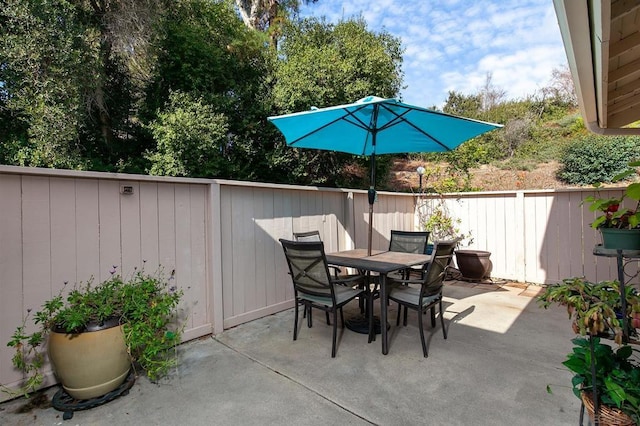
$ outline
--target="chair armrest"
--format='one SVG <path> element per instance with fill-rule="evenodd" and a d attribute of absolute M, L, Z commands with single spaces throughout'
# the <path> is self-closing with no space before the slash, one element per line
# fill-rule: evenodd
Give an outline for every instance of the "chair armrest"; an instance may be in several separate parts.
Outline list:
<path fill-rule="evenodd" d="M 342 271 L 340 267 L 333 265 L 328 265 L 329 269 L 332 269 L 334 273 L 335 276 L 337 277 Z"/>
<path fill-rule="evenodd" d="M 337 279 L 332 279 L 332 282 L 337 284 L 344 285 L 353 285 L 350 283 L 356 283 L 363 280 L 365 276 L 359 275 L 349 275 L 351 276 L 344 277 Z"/>
<path fill-rule="evenodd" d="M 422 279 L 403 279 L 391 278 L 390 281 L 394 283 L 399 283 L 408 285 L 409 284 L 416 284 L 420 285 L 425 281 Z"/>

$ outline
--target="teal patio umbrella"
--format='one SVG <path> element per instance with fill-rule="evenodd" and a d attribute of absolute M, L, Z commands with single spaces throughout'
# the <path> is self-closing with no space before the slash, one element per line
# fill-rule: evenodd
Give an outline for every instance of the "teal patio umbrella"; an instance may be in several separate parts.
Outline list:
<path fill-rule="evenodd" d="M 494 129 L 501 127 L 501 125 L 451 115 L 417 106 L 406 104 L 394 99 L 386 99 L 370 96 L 350 104 L 321 108 L 313 108 L 309 111 L 269 117 L 268 118 L 280 131 L 284 135 L 287 145 L 298 148 L 308 148 L 334 151 L 370 156 L 369 218 L 368 249 L 370 255 L 373 224 L 373 204 L 375 200 L 375 154 L 426 152 L 443 152 L 452 150 L 467 140 Z"/>

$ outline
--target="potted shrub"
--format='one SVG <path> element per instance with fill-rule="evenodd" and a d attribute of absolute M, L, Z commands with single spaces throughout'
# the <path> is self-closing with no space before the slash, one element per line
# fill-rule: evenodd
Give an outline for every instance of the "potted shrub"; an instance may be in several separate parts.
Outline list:
<path fill-rule="evenodd" d="M 621 424 L 628 420 L 635 422 L 640 421 L 640 366 L 630 359 L 632 351 L 625 338 L 636 333 L 634 329 L 640 327 L 640 297 L 632 287 L 625 287 L 626 310 L 623 309 L 618 281 L 605 281 L 598 283 L 592 283 L 582 278 L 568 278 L 559 284 L 548 286 L 537 299 L 544 309 L 555 303 L 566 307 L 574 332 L 583 336 L 588 335 L 591 340 L 580 337 L 573 340 L 574 348 L 562 364 L 575 374 L 572 380 L 573 390 L 577 397 L 581 399 L 592 417 L 597 416 L 601 420 L 605 417 L 620 417 Z M 600 337 L 612 338 L 619 347 L 615 350 L 600 342 Z M 593 414 L 595 404 L 593 400 L 594 391 L 598 397 L 599 413 Z"/>
<path fill-rule="evenodd" d="M 621 197 L 604 198 L 593 196 L 586 197 L 584 202 L 589 203 L 589 210 L 594 212 L 602 213 L 592 222 L 591 227 L 600 230 L 603 240 L 603 247 L 609 249 L 640 250 L 640 183 L 635 182 L 628 185 Z M 615 182 L 636 173 L 632 168 L 613 178 Z M 623 206 L 625 200 L 632 200 L 633 206 Z M 640 163 L 630 163 L 630 166 L 638 166 Z M 602 185 L 596 185 L 599 189 Z"/>
<path fill-rule="evenodd" d="M 611 346 L 601 343 L 599 337 L 592 337 L 591 340 L 581 337 L 572 340 L 574 348 L 563 363 L 574 375 L 572 381 L 574 394 L 583 401 L 586 409 L 595 424 L 604 425 L 635 425 L 640 424 L 640 365 L 631 358 L 632 352 L 631 346 L 625 344 L 614 350 Z M 598 413 L 595 413 L 595 404 L 593 398 L 593 389 L 596 389 L 599 400 Z M 596 368 L 592 371 L 591 365 L 592 359 Z"/>
<path fill-rule="evenodd" d="M 453 240 L 462 241 L 466 240 L 466 245 L 472 244 L 471 234 L 465 234 L 460 231 L 460 226 L 461 220 L 452 216 L 448 210 L 445 201 L 439 193 L 439 198 L 435 203 L 420 210 L 420 221 L 424 230 L 430 232 L 430 237 L 431 241 Z M 465 250 L 455 250 L 456 264 L 461 274 L 463 279 L 474 280 L 481 280 L 489 277 L 492 269 L 492 263 L 490 259 L 491 252 L 482 250 L 476 250 L 467 249 Z M 432 251 L 428 247 L 427 254 Z M 433 244 L 429 244 L 431 249 L 433 248 Z"/>
<path fill-rule="evenodd" d="M 431 203 L 424 203 L 418 208 L 419 220 L 422 230 L 431 232 L 429 236 L 431 241 L 462 240 L 468 239 L 467 245 L 471 243 L 470 235 L 462 233 L 460 229 L 461 220 L 455 217 L 450 213 L 444 200 L 440 194 L 437 194 L 439 198 Z M 429 244 L 430 247 L 433 248 L 433 244 Z"/>
<path fill-rule="evenodd" d="M 42 384 L 46 347 L 55 374 L 65 391 L 75 399 L 84 400 L 99 397 L 117 388 L 126 379 L 131 367 L 140 367 L 152 381 L 161 378 L 176 362 L 176 355 L 172 350 L 180 341 L 180 329 L 176 323 L 176 309 L 183 292 L 172 285 L 173 275 L 166 280 L 160 274 L 150 275 L 141 270 L 136 270 L 130 278 L 126 279 L 117 274 L 114 267 L 111 278 L 95 286 L 90 281 L 85 284 L 76 285 L 64 299 L 61 293 L 44 303 L 41 310 L 32 315 L 30 309 L 23 323 L 17 328 L 7 345 L 17 349 L 12 360 L 14 366 L 25 373 L 25 380 L 20 392 L 26 396 Z M 32 332 L 27 331 L 27 324 L 32 319 L 38 329 Z M 18 392 L 4 389 L 14 394 Z"/>

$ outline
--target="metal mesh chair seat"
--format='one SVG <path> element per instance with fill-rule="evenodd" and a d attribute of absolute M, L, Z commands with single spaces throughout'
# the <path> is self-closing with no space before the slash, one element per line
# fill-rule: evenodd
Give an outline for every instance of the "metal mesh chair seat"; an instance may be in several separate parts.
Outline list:
<path fill-rule="evenodd" d="M 407 285 L 400 289 L 392 289 L 393 295 L 395 300 L 401 303 L 408 304 L 412 304 L 418 307 L 420 297 L 421 287 L 416 287 L 412 285 Z M 422 303 L 423 307 L 430 306 L 434 301 L 438 301 L 441 296 L 440 293 L 438 293 L 431 296 L 424 296 L 422 299 Z"/>
<path fill-rule="evenodd" d="M 335 304 L 341 305 L 353 299 L 359 295 L 363 291 L 351 287 L 335 286 Z M 311 294 L 307 294 L 301 293 L 299 297 L 304 300 L 308 300 L 315 303 L 330 307 L 334 303 L 330 296 L 322 296 Z"/>

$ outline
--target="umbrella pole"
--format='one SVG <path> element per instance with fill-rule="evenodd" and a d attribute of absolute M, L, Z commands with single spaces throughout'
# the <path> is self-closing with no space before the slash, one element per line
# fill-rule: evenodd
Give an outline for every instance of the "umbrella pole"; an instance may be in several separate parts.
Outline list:
<path fill-rule="evenodd" d="M 369 213 L 369 218 L 368 241 L 368 256 L 371 256 L 372 250 L 372 241 L 373 219 L 373 205 L 375 201 L 376 196 L 375 185 L 375 153 L 371 153 L 370 176 L 370 187 L 368 191 Z"/>

